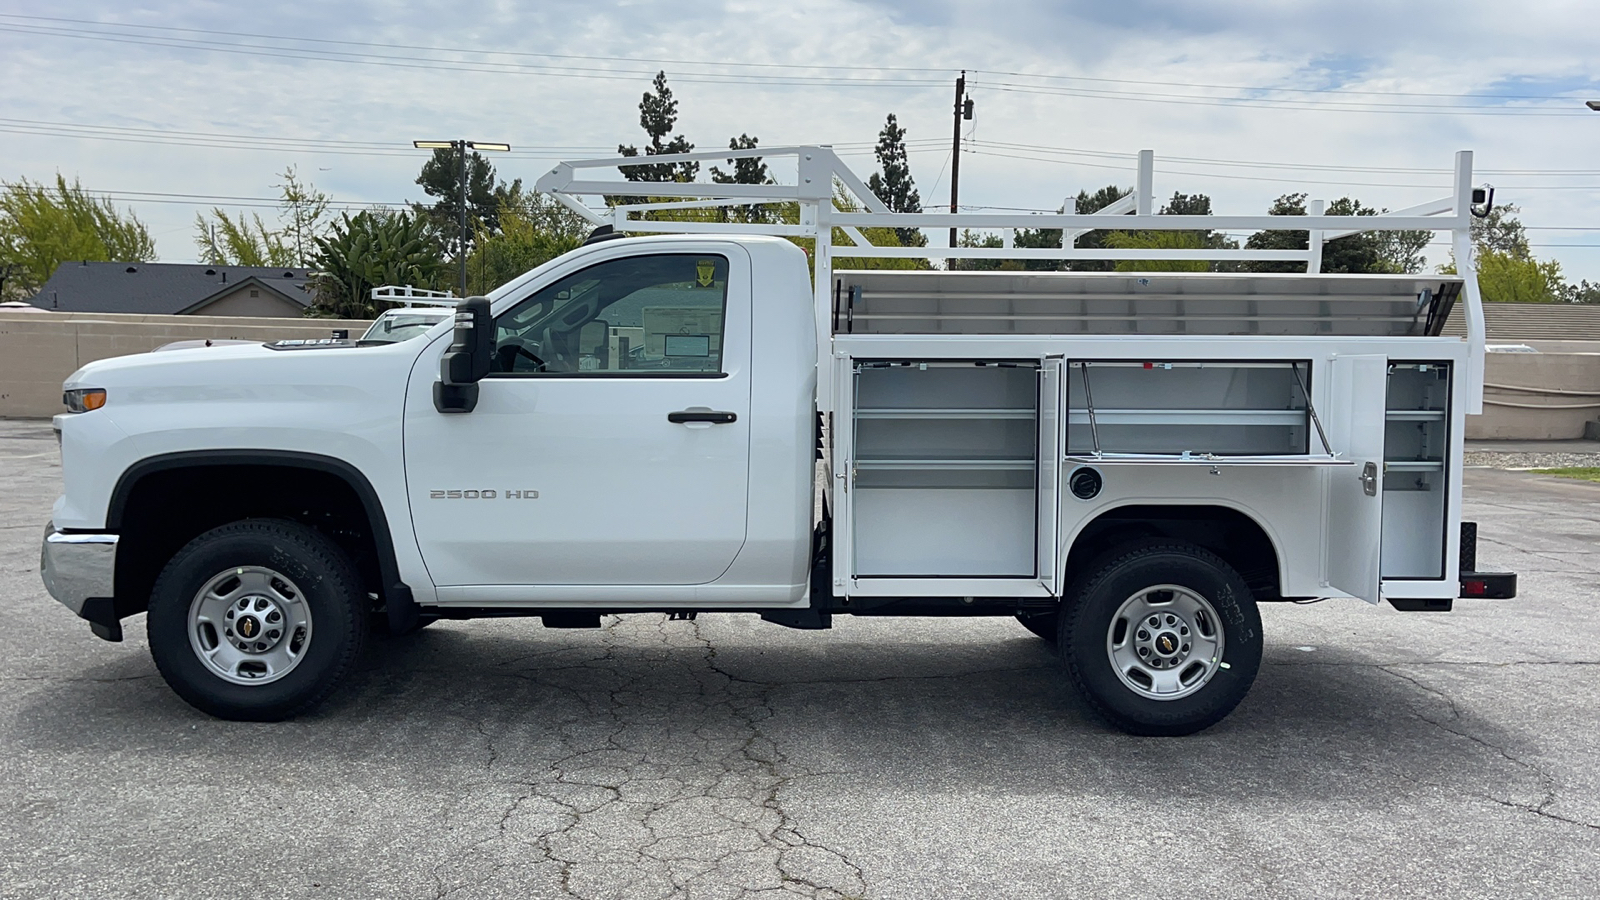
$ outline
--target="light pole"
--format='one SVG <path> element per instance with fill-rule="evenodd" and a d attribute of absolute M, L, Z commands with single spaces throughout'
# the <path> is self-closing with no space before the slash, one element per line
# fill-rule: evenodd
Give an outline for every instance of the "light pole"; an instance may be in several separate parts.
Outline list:
<path fill-rule="evenodd" d="M 467 168 L 467 154 L 469 150 L 478 151 L 511 151 L 511 146 L 505 143 L 491 142 L 476 142 L 467 140 L 435 141 L 413 140 L 413 146 L 418 149 L 451 149 L 458 152 L 460 163 L 460 187 L 458 219 L 459 226 L 458 251 L 460 262 L 460 296 L 464 298 L 467 294 L 466 225 L 466 214 L 468 189 Z"/>

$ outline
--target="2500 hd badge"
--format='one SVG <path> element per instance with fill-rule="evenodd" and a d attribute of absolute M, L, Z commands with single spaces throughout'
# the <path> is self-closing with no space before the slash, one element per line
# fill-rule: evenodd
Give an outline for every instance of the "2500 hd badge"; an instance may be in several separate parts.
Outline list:
<path fill-rule="evenodd" d="M 501 498 L 515 500 L 525 500 L 538 499 L 540 493 L 535 490 L 514 490 L 498 491 L 492 490 L 429 490 L 429 499 L 494 499 Z"/>

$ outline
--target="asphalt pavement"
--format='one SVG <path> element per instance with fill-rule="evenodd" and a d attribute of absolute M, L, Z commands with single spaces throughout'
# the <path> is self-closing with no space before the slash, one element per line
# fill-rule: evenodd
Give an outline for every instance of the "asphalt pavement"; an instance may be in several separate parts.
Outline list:
<path fill-rule="evenodd" d="M 544 630 L 535 619 L 440 623 L 410 637 L 373 639 L 359 671 L 316 713 L 285 724 L 232 724 L 198 714 L 166 689 L 147 654 L 141 617 L 127 621 L 128 641 L 108 645 L 45 593 L 38 578 L 38 543 L 61 473 L 54 440 L 43 422 L 0 422 L 0 897 L 780 898 L 1339 897 L 1595 897 L 1600 867 L 1600 564 L 1600 486 L 1517 472 L 1467 471 L 1467 516 L 1480 522 L 1480 567 L 1519 571 L 1522 597 L 1514 601 L 1459 601 L 1453 614 L 1404 613 L 1351 601 L 1265 607 L 1266 657 L 1253 692 L 1229 719 L 1185 739 L 1129 738 L 1094 721 L 1073 694 L 1047 646 L 1009 619 L 836 620 L 831 632 L 795 632 L 737 614 L 673 623 L 651 614 L 609 620 L 602 630 Z"/>

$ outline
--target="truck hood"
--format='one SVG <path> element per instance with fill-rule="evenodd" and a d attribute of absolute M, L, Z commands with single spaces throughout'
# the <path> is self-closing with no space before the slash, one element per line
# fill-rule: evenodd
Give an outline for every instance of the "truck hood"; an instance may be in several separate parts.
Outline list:
<path fill-rule="evenodd" d="M 86 387 L 112 388 L 165 386 L 175 388 L 187 386 L 198 389 L 231 385 L 249 385 L 284 381 L 302 384 L 319 380 L 329 383 L 398 368 L 405 369 L 433 340 L 426 336 L 400 343 L 359 347 L 353 345 L 322 345 L 313 349 L 277 350 L 262 344 L 243 344 L 179 349 L 114 357 L 88 363 L 69 376 L 63 389 Z"/>

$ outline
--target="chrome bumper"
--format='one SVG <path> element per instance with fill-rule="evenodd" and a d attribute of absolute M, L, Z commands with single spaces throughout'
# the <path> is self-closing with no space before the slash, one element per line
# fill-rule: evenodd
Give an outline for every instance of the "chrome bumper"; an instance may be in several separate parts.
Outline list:
<path fill-rule="evenodd" d="M 63 534 L 50 525 L 45 530 L 41 554 L 41 576 L 47 591 L 76 614 L 88 618 L 85 614 L 89 599 L 98 598 L 108 602 L 113 596 L 115 558 L 119 536 L 109 534 Z"/>

